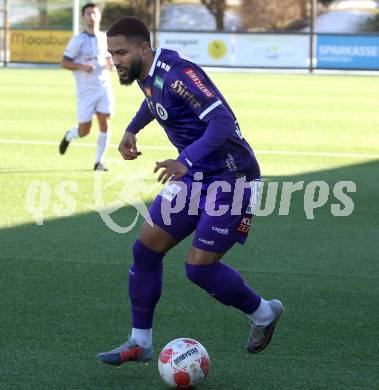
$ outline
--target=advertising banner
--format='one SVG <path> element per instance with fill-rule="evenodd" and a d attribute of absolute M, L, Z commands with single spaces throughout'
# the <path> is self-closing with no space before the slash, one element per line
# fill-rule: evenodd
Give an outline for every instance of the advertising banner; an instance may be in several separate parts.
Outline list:
<path fill-rule="evenodd" d="M 234 33 L 224 34 L 217 33 L 167 32 L 159 32 L 159 46 L 178 51 L 184 56 L 192 61 L 201 65 L 216 66 L 265 67 L 282 67 L 305 68 L 308 66 L 309 49 L 309 39 L 307 35 L 257 34 L 238 34 Z"/>
<path fill-rule="evenodd" d="M 235 55 L 233 65 L 237 66 L 250 67 L 288 68 L 305 68 L 309 66 L 309 37 L 306 35 L 268 34 L 236 34 L 235 45 Z"/>
<path fill-rule="evenodd" d="M 375 36 L 362 36 L 340 35 L 317 35 L 317 68 L 322 69 L 358 69 L 379 70 L 379 37 Z"/>
<path fill-rule="evenodd" d="M 60 63 L 64 50 L 68 42 L 72 35 L 72 31 L 40 30 L 10 30 L 10 61 L 13 62 L 49 63 Z"/>
<path fill-rule="evenodd" d="M 181 54 L 191 61 L 201 65 L 207 65 L 214 66 L 221 65 L 226 66 L 231 65 L 232 60 L 231 57 L 232 52 L 231 41 L 232 38 L 230 34 L 205 33 L 181 32 L 159 32 L 158 38 L 160 47 L 166 48 L 180 52 Z"/>

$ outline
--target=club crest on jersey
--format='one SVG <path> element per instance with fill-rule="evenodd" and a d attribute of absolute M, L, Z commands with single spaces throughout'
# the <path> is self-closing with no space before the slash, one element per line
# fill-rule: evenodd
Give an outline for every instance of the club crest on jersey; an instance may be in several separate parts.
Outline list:
<path fill-rule="evenodd" d="M 193 68 L 189 67 L 183 70 L 183 71 L 189 78 L 192 82 L 203 94 L 209 98 L 213 97 L 214 95 L 213 94 L 207 87 L 200 78 L 197 73 Z"/>
<path fill-rule="evenodd" d="M 194 96 L 187 88 L 181 80 L 176 80 L 175 82 L 171 84 L 171 88 L 173 92 L 174 92 L 183 98 L 183 99 L 188 101 L 193 108 L 197 108 L 201 106 L 199 102 Z"/>
<path fill-rule="evenodd" d="M 162 78 L 158 76 L 156 76 L 154 80 L 154 86 L 162 90 L 163 88 L 163 86 L 164 82 Z"/>
<path fill-rule="evenodd" d="M 168 118 L 168 114 L 166 110 L 160 103 L 156 103 L 156 111 L 160 119 L 165 120 Z"/>

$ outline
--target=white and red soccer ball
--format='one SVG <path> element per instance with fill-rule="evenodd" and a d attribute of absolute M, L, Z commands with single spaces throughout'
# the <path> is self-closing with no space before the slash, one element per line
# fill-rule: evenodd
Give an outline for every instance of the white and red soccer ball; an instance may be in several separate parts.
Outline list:
<path fill-rule="evenodd" d="M 205 348 L 198 341 L 188 338 L 179 338 L 168 343 L 162 350 L 159 357 L 158 366 L 159 372 L 163 380 L 170 386 L 175 388 L 184 389 L 192 387 L 205 380 L 209 372 L 210 364 L 209 356 Z"/>

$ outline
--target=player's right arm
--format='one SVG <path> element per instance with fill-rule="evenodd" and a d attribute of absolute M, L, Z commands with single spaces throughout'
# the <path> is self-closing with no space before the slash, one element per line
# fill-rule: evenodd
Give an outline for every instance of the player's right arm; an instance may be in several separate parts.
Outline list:
<path fill-rule="evenodd" d="M 142 153 L 138 151 L 136 144 L 137 142 L 136 135 L 128 131 L 125 131 L 124 135 L 121 141 L 118 149 L 120 153 L 125 160 L 132 160 L 137 158 Z"/>
<path fill-rule="evenodd" d="M 94 66 L 90 64 L 78 63 L 74 60 L 79 56 L 83 42 L 81 40 L 80 35 L 75 35 L 77 36 L 72 37 L 69 42 L 66 48 L 61 62 L 61 66 L 65 69 L 74 71 L 78 70 L 83 71 L 89 73 L 94 70 Z"/>
<path fill-rule="evenodd" d="M 125 160 L 132 160 L 136 158 L 142 153 L 138 151 L 136 144 L 137 143 L 136 134 L 148 124 L 155 119 L 150 110 L 146 98 L 142 103 L 140 107 L 135 116 L 127 127 L 124 135 L 121 141 L 118 149 L 120 153 Z"/>
<path fill-rule="evenodd" d="M 86 64 L 74 63 L 73 60 L 72 60 L 67 57 L 63 57 L 61 62 L 61 66 L 65 69 L 72 70 L 72 71 L 79 70 L 89 73 L 93 71 L 94 67 L 92 65 Z"/>

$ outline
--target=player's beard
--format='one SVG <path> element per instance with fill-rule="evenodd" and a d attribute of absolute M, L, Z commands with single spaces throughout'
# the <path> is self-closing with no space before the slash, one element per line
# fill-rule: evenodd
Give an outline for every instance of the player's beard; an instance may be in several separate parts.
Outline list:
<path fill-rule="evenodd" d="M 119 74 L 119 80 L 121 85 L 131 85 L 140 75 L 142 71 L 143 65 L 141 57 L 138 56 L 132 63 L 129 67 L 128 70 L 127 75 L 124 76 Z"/>

